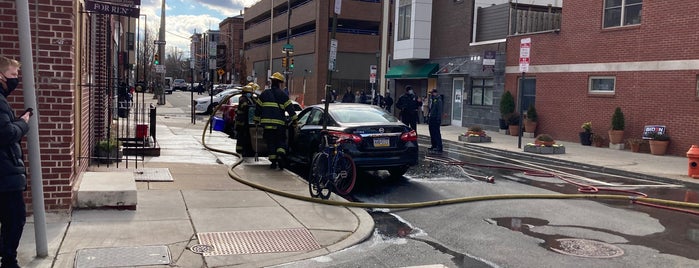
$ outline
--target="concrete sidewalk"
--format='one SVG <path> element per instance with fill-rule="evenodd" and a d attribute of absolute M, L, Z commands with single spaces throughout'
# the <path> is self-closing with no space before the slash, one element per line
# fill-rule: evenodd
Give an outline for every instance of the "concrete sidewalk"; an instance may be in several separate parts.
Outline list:
<path fill-rule="evenodd" d="M 373 233 L 374 221 L 367 212 L 361 209 L 323 205 L 294 200 L 253 189 L 230 178 L 227 173 L 231 164 L 238 160 L 235 156 L 208 151 L 201 145 L 201 135 L 204 124 L 199 121 L 192 126 L 187 112 L 167 105 L 158 107 L 157 139 L 161 149 L 161 157 L 146 157 L 145 161 L 138 163 L 139 170 L 160 169 L 172 177 L 171 181 L 136 181 L 138 202 L 136 210 L 76 209 L 69 215 L 47 214 L 47 225 L 49 256 L 45 258 L 36 258 L 33 217 L 28 217 L 19 250 L 19 262 L 22 267 L 101 267 L 169 264 L 175 267 L 262 267 L 325 255 L 361 242 Z M 290 171 L 270 170 L 262 157 L 260 162 L 249 161 L 234 169 L 237 174 L 256 183 L 284 191 L 309 196 L 306 182 Z M 207 136 L 206 142 L 210 147 L 233 151 L 236 144 L 223 133 L 215 132 Z M 190 248 L 199 244 L 213 245 L 216 249 L 210 253 L 200 254 L 192 252 Z M 118 171 L 133 172 L 137 163 L 132 162 L 121 161 Z M 275 239 L 286 239 L 284 243 L 274 243 Z M 104 166 L 90 170 L 107 170 Z M 112 164 L 108 170 L 114 170 L 116 166 Z M 162 256 L 169 251 L 169 256 Z"/>
<path fill-rule="evenodd" d="M 694 179 L 688 176 L 688 158 L 667 155 L 659 156 L 648 153 L 635 153 L 628 150 L 618 150 L 602 147 L 584 146 L 577 142 L 555 141 L 565 146 L 566 154 L 537 154 L 524 152 L 518 145 L 518 137 L 504 134 L 497 131 L 486 131 L 487 135 L 492 137 L 492 142 L 486 143 L 469 143 L 458 140 L 458 136 L 467 132 L 467 127 L 443 126 L 441 132 L 443 140 L 486 150 L 494 150 L 508 153 L 515 158 L 535 158 L 562 161 L 584 167 L 593 167 L 601 170 L 612 171 L 629 176 L 637 175 L 652 179 L 666 181 L 681 181 L 689 183 L 699 184 L 699 179 Z M 427 125 L 422 124 L 417 127 L 420 135 L 429 136 Z M 534 142 L 534 138 L 523 138 L 521 146 Z M 428 146 L 430 144 L 422 144 Z"/>

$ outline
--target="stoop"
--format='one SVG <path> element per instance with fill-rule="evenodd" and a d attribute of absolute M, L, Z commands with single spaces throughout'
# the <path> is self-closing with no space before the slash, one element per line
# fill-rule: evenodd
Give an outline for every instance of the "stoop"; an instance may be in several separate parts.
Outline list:
<path fill-rule="evenodd" d="M 137 203 L 137 191 L 135 182 L 133 172 L 84 172 L 77 194 L 77 208 L 114 208 L 135 210 Z"/>

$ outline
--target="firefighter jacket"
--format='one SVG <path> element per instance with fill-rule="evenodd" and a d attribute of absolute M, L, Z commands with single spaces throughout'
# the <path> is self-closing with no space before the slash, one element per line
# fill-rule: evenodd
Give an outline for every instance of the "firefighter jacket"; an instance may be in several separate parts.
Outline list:
<path fill-rule="evenodd" d="M 239 98 L 239 102 L 237 107 L 235 119 L 235 123 L 236 127 L 242 127 L 252 125 L 260 119 L 258 118 L 253 118 L 255 115 L 256 104 L 254 98 L 253 98 L 251 93 L 243 93 L 243 95 Z M 246 94 L 251 94 L 250 97 Z"/>
<path fill-rule="evenodd" d="M 259 107 L 260 124 L 266 129 L 274 129 L 284 127 L 289 123 L 296 122 L 297 117 L 290 99 L 281 89 L 273 87 L 267 90 L 263 91 L 256 101 Z M 288 119 L 285 114 L 285 110 L 288 114 Z"/>

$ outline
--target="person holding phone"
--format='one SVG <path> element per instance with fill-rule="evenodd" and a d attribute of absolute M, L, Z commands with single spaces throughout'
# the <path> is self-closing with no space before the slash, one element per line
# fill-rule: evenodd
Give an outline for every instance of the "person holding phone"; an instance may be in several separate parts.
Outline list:
<path fill-rule="evenodd" d="M 26 207 L 24 200 L 23 193 L 26 189 L 26 173 L 20 141 L 29 131 L 29 119 L 32 113 L 28 108 L 20 117 L 16 117 L 9 103 L 7 97 L 19 86 L 19 69 L 21 64 L 16 60 L 0 56 L 0 188 L 0 267 L 19 267 L 17 260 L 17 250 L 26 220 Z"/>

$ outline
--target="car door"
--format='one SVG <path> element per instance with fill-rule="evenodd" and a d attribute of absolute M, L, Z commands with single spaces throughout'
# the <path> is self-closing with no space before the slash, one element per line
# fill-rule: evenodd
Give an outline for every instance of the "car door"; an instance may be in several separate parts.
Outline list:
<path fill-rule="evenodd" d="M 309 162 L 312 156 L 318 149 L 320 137 L 320 132 L 322 129 L 322 120 L 323 114 L 322 110 L 314 107 L 315 108 L 308 109 L 302 112 L 299 116 L 299 123 L 297 129 L 298 136 L 294 139 L 294 143 L 292 149 L 297 156 L 303 159 L 304 162 Z"/>

